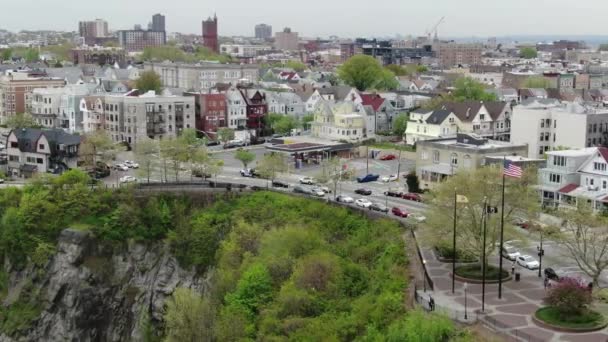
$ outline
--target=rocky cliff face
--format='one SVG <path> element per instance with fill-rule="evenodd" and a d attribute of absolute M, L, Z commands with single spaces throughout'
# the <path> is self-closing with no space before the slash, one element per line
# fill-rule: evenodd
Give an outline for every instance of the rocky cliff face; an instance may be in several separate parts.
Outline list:
<path fill-rule="evenodd" d="M 9 270 L 9 291 L 3 305 L 11 304 L 19 298 L 25 288 L 38 294 L 43 311 L 23 335 L 12 337 L 0 334 L 0 342 L 26 341 L 141 341 L 146 327 L 161 325 L 165 301 L 177 287 L 192 288 L 200 292 L 204 291 L 206 281 L 193 272 L 182 269 L 172 255 L 162 243 L 151 245 L 133 244 L 120 248 L 100 244 L 90 233 L 67 229 L 60 236 L 55 254 L 46 266 L 44 272 L 31 266 L 19 272 Z"/>

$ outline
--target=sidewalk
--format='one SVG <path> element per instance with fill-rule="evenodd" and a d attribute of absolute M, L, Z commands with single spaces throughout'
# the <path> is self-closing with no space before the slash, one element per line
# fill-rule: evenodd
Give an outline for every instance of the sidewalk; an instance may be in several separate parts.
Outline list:
<path fill-rule="evenodd" d="M 482 284 L 468 284 L 467 291 L 467 320 L 464 319 L 465 303 L 464 284 L 456 280 L 454 294 L 452 294 L 452 282 L 451 278 L 452 264 L 439 262 L 431 250 L 422 248 L 421 250 L 429 274 L 434 284 L 433 292 L 427 286 L 427 292 L 417 285 L 417 295 L 420 303 L 428 309 L 428 300 L 431 295 L 435 302 L 436 311 L 444 312 L 453 319 L 465 323 L 472 323 L 478 320 L 492 329 L 510 337 L 517 341 L 569 341 L 573 342 L 584 341 L 608 341 L 608 328 L 598 332 L 574 334 L 552 331 L 539 327 L 533 322 L 531 317 L 538 308 L 542 306 L 542 300 L 545 295 L 543 280 L 537 276 L 537 271 L 522 270 L 522 278 L 519 283 L 512 280 L 503 283 L 502 294 L 502 299 L 498 300 L 498 284 L 486 284 L 485 303 L 485 313 L 481 313 Z M 509 270 L 512 263 L 508 262 L 504 267 Z"/>

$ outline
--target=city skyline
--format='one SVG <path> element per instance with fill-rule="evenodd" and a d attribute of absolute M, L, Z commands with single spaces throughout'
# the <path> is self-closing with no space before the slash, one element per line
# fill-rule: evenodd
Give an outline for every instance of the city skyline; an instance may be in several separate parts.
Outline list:
<path fill-rule="evenodd" d="M 432 3 L 396 4 L 389 0 L 379 0 L 373 3 L 337 1 L 328 3 L 318 0 L 310 0 L 294 14 L 284 8 L 284 3 L 274 0 L 265 0 L 253 3 L 238 0 L 230 3 L 215 0 L 202 4 L 189 0 L 174 0 L 170 6 L 158 0 L 123 2 L 111 0 L 101 3 L 74 3 L 68 0 L 60 0 L 49 3 L 30 0 L 4 4 L 0 18 L 1 28 L 12 31 L 29 30 L 47 30 L 77 31 L 79 21 L 100 18 L 107 20 L 111 31 L 130 29 L 136 24 L 146 27 L 152 15 L 158 13 L 165 15 L 167 32 L 200 34 L 201 21 L 216 13 L 222 23 L 219 34 L 223 36 L 241 35 L 252 36 L 255 24 L 264 23 L 271 24 L 276 32 L 288 27 L 302 36 L 311 37 L 336 35 L 342 37 L 412 35 L 423 35 L 443 16 L 447 17 L 439 28 L 439 36 L 461 37 L 482 36 L 535 35 L 582 35 L 601 34 L 604 26 L 603 19 L 599 14 L 608 9 L 608 3 L 595 0 L 581 0 L 576 3 L 576 11 L 563 10 L 572 7 L 572 2 L 561 0 L 532 2 L 521 0 L 514 0 L 508 3 L 482 3 L 472 0 L 451 1 L 447 0 L 437 0 Z M 26 12 L 30 20 L 26 23 L 13 13 Z M 319 16 L 332 19 L 321 21 L 312 19 Z M 568 21 L 574 25 L 565 25 Z M 512 24 L 517 18 L 517 25 Z"/>

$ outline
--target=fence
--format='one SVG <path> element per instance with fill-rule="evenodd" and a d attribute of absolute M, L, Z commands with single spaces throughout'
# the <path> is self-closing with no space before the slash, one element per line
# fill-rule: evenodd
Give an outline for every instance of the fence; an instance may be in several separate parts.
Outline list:
<path fill-rule="evenodd" d="M 410 229 L 411 234 L 415 244 L 420 263 L 422 266 L 424 272 L 424 276 L 426 280 L 426 282 L 429 286 L 431 290 L 434 290 L 434 284 L 428 272 L 425 262 L 425 260 L 420 249 L 414 229 Z"/>

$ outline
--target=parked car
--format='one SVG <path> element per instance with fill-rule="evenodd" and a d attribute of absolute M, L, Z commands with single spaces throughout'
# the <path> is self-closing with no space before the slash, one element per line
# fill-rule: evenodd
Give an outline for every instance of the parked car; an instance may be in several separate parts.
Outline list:
<path fill-rule="evenodd" d="M 312 177 L 303 177 L 299 179 L 300 184 L 314 185 L 315 181 Z"/>
<path fill-rule="evenodd" d="M 336 197 L 336 201 L 338 202 L 345 203 L 353 203 L 354 201 L 355 200 L 351 197 L 346 195 L 340 195 Z"/>
<path fill-rule="evenodd" d="M 388 154 L 383 156 L 379 159 L 383 161 L 394 160 L 397 158 L 394 154 Z"/>
<path fill-rule="evenodd" d="M 390 197 L 397 197 L 401 198 L 403 195 L 403 193 L 401 192 L 390 190 L 384 192 L 384 195 Z"/>
<path fill-rule="evenodd" d="M 362 183 L 377 181 L 379 179 L 379 175 L 375 174 L 368 174 L 368 175 L 360 177 L 357 177 L 357 182 Z"/>
<path fill-rule="evenodd" d="M 3 184 L 5 181 L 5 179 L 1 178 L 0 179 L 0 184 Z"/>
<path fill-rule="evenodd" d="M 416 222 L 421 223 L 422 223 L 426 221 L 426 217 L 424 215 L 417 213 L 411 213 L 408 215 L 408 219 L 410 219 Z"/>
<path fill-rule="evenodd" d="M 271 182 L 273 187 L 287 188 L 289 187 L 288 183 L 282 181 L 276 180 Z"/>
<path fill-rule="evenodd" d="M 517 257 L 517 264 L 531 270 L 538 269 L 539 265 L 539 263 L 536 259 L 529 255 L 521 255 Z"/>
<path fill-rule="evenodd" d="M 301 186 L 296 186 L 293 188 L 293 192 L 295 193 L 299 193 L 309 195 L 310 195 L 313 193 L 310 191 L 311 190 Z"/>
<path fill-rule="evenodd" d="M 391 211 L 393 214 L 394 215 L 399 217 L 406 218 L 410 215 L 409 214 L 405 209 L 402 209 L 397 207 L 393 207 Z"/>
<path fill-rule="evenodd" d="M 122 163 L 129 168 L 137 169 L 139 168 L 139 164 L 133 161 L 127 160 Z"/>
<path fill-rule="evenodd" d="M 206 146 L 215 146 L 220 145 L 220 142 L 217 140 L 209 140 L 208 142 L 207 140 Z"/>
<path fill-rule="evenodd" d="M 211 174 L 204 172 L 202 168 L 193 168 L 191 172 L 193 177 L 208 179 L 206 178 L 211 178 L 212 176 Z"/>
<path fill-rule="evenodd" d="M 557 273 L 556 271 L 551 268 L 545 268 L 544 270 L 544 274 L 545 278 L 547 278 L 551 280 L 558 281 L 560 280 L 560 278 Z"/>
<path fill-rule="evenodd" d="M 513 224 L 524 229 L 528 229 L 530 224 L 529 221 L 522 218 L 516 218 L 513 220 Z"/>
<path fill-rule="evenodd" d="M 372 194 L 372 190 L 364 188 L 360 188 L 355 190 L 354 193 L 361 195 L 368 196 Z"/>
<path fill-rule="evenodd" d="M 397 181 L 398 179 L 397 175 L 393 175 L 395 174 L 383 177 L 382 178 L 382 182 L 386 182 L 385 183 Z"/>
<path fill-rule="evenodd" d="M 503 244 L 502 252 L 501 253 L 503 258 L 505 258 L 512 261 L 516 260 L 521 254 L 512 246 L 507 244 Z"/>
<path fill-rule="evenodd" d="M 357 199 L 355 202 L 356 205 L 363 208 L 369 208 L 372 204 L 372 202 L 366 199 L 362 198 L 361 199 Z"/>
<path fill-rule="evenodd" d="M 254 178 L 256 176 L 254 170 L 252 169 L 241 169 L 240 172 L 241 176 L 245 177 L 249 177 Z"/>
<path fill-rule="evenodd" d="M 331 192 L 332 191 L 328 188 L 330 187 L 324 186 L 317 186 L 317 188 L 318 188 L 327 194 L 330 194 Z"/>
<path fill-rule="evenodd" d="M 320 197 L 324 197 L 326 194 L 323 190 L 317 187 L 310 189 L 313 195 Z"/>
<path fill-rule="evenodd" d="M 389 209 L 385 206 L 383 204 L 377 203 L 373 203 L 370 207 L 371 210 L 377 211 L 385 213 L 388 213 Z"/>
<path fill-rule="evenodd" d="M 422 199 L 420 195 L 415 193 L 406 193 L 402 195 L 402 198 L 406 200 L 416 201 L 418 202 L 422 202 Z"/>
<path fill-rule="evenodd" d="M 130 169 L 127 166 L 121 163 L 117 164 L 115 164 L 114 167 L 115 170 L 123 171 L 127 171 Z"/>
<path fill-rule="evenodd" d="M 241 140 L 231 140 L 233 141 L 229 141 L 222 147 L 225 149 L 241 147 L 243 147 L 245 146 L 245 142 Z"/>
<path fill-rule="evenodd" d="M 127 175 L 125 176 L 124 176 L 119 179 L 120 183 L 127 183 L 136 182 L 137 180 L 136 178 L 132 176 Z"/>

